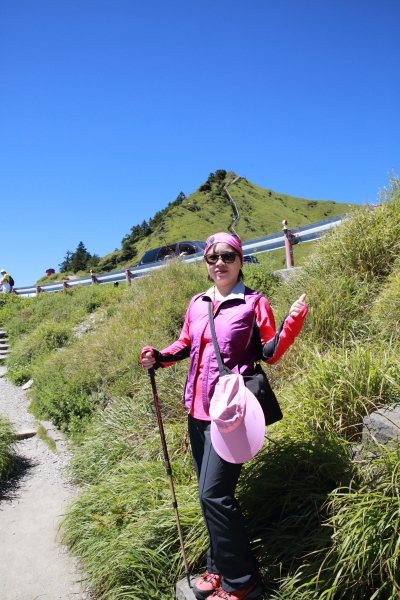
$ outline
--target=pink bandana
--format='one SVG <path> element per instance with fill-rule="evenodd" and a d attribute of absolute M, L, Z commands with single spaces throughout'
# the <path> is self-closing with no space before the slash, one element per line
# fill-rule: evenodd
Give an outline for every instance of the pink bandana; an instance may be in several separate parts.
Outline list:
<path fill-rule="evenodd" d="M 244 260 L 243 256 L 243 252 L 240 238 L 228 233 L 223 232 L 219 232 L 209 237 L 206 241 L 206 247 L 204 251 L 204 255 L 207 254 L 211 246 L 218 243 L 226 243 L 236 250 L 240 256 L 242 265 L 243 265 Z"/>

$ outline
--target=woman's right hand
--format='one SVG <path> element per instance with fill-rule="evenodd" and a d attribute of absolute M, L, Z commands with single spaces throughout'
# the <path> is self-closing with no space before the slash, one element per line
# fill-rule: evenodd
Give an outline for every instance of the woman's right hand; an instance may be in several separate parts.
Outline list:
<path fill-rule="evenodd" d="M 143 349 L 140 357 L 140 361 L 143 368 L 147 370 L 153 367 L 155 363 L 156 362 L 154 357 L 153 350 Z"/>

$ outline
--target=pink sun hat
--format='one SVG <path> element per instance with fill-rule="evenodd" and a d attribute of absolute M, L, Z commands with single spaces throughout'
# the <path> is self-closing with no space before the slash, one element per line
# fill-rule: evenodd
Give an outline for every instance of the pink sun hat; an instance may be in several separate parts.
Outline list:
<path fill-rule="evenodd" d="M 214 449 L 221 458 L 231 463 L 241 464 L 253 458 L 261 448 L 264 440 L 265 432 L 265 418 L 261 407 L 256 397 L 246 387 L 242 376 L 237 374 L 230 374 L 220 378 L 217 384 L 211 401 L 209 413 L 212 421 L 211 426 L 211 439 Z"/>
<path fill-rule="evenodd" d="M 244 261 L 241 239 L 239 237 L 223 232 L 219 232 L 209 237 L 206 241 L 206 246 L 204 252 L 204 256 L 207 254 L 211 246 L 215 244 L 220 242 L 228 244 L 236 250 L 240 256 L 242 265 L 243 265 Z"/>

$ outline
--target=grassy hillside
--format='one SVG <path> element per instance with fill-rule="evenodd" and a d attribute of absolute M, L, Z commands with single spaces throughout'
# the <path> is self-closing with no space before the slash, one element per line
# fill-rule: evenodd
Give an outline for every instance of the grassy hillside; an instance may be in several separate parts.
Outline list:
<path fill-rule="evenodd" d="M 222 230 L 226 231 L 232 220 L 232 211 L 223 188 L 224 184 L 234 180 L 236 176 L 234 172 L 217 171 L 219 178 L 212 173 L 206 182 L 200 185 L 199 189 L 181 201 L 175 201 L 159 213 L 147 235 L 133 244 L 129 239 L 124 248 L 132 247 L 137 261 L 147 249 L 186 239 L 205 240 L 211 233 Z M 282 219 L 288 219 L 290 227 L 295 227 L 347 212 L 351 206 L 330 201 L 312 200 L 298 198 L 259 187 L 245 178 L 241 178 L 234 184 L 229 187 L 229 192 L 238 207 L 240 218 L 236 230 L 243 240 L 274 233 L 282 229 Z M 98 270 L 132 265 L 136 261 L 132 259 L 124 260 L 124 253 L 121 249 L 101 258 Z"/>
<path fill-rule="evenodd" d="M 392 176 L 390 190 L 382 194 L 382 205 L 375 211 L 359 207 L 352 217 L 313 245 L 313 252 L 301 270 L 285 285 L 269 274 L 268 264 L 246 269 L 246 282 L 269 296 L 278 324 L 293 300 L 306 291 L 310 310 L 302 334 L 281 362 L 266 369 L 283 408 L 284 419 L 268 429 L 266 443 L 256 458 L 245 465 L 238 489 L 254 548 L 272 600 L 397 600 L 400 587 L 399 509 L 400 445 L 380 449 L 380 454 L 354 454 L 354 445 L 360 443 L 362 418 L 376 408 L 400 402 L 400 340 L 400 181 Z M 178 336 L 190 296 L 208 286 L 204 266 L 171 261 L 166 267 L 137 282 L 104 310 L 107 318 L 59 351 L 51 351 L 32 363 L 32 410 L 36 415 L 52 419 L 73 436 L 75 450 L 70 472 L 82 489 L 69 508 L 63 523 L 63 539 L 81 562 L 97 599 L 172 600 L 175 580 L 183 576 L 181 558 L 148 377 L 138 363 L 140 348 L 147 343 L 162 348 Z M 190 569 L 196 573 L 204 568 L 206 537 L 197 497 L 197 488 L 187 441 L 187 426 L 181 398 L 187 371 L 187 361 L 156 373 Z M 5 325 L 18 317 L 11 303 L 0 315 Z M 51 311 L 27 335 L 42 339 L 41 326 L 52 318 Z M 39 305 L 32 303 L 31 324 Z M 83 299 L 88 290 L 73 290 Z"/>

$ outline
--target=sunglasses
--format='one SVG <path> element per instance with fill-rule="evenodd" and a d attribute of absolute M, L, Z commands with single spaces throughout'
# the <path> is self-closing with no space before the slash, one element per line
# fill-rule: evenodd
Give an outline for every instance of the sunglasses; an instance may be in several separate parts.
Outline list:
<path fill-rule="evenodd" d="M 239 255 L 235 252 L 224 252 L 219 254 L 215 253 L 205 255 L 205 260 L 208 264 L 212 265 L 216 264 L 219 259 L 220 259 L 225 263 L 227 264 L 234 263 L 236 258 Z"/>

